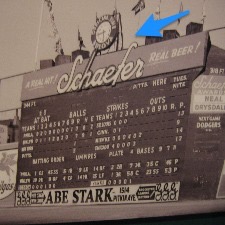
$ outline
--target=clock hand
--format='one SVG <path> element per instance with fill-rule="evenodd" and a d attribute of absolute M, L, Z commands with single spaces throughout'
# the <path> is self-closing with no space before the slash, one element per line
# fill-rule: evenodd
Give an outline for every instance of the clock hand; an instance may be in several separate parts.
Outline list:
<path fill-rule="evenodd" d="M 102 35 L 103 37 L 102 36 L 102 41 L 104 41 L 104 36 L 106 35 L 104 35 L 106 31 L 105 30 L 101 31 L 103 32 L 97 33 L 97 37 L 98 36 Z"/>
<path fill-rule="evenodd" d="M 103 35 L 102 34 L 106 31 L 103 30 L 102 32 L 98 33 L 97 32 L 97 36 Z"/>
<path fill-rule="evenodd" d="M 97 33 L 97 36 L 99 36 L 104 32 L 99 32 L 101 33 Z"/>
<path fill-rule="evenodd" d="M 104 42 L 104 38 L 105 30 L 103 30 L 103 40 Z"/>

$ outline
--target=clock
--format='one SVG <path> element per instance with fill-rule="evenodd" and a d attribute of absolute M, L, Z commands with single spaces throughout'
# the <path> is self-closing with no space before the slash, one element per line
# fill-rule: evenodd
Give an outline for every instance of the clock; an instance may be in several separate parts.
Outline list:
<path fill-rule="evenodd" d="M 114 42 L 118 34 L 119 27 L 115 17 L 112 15 L 104 15 L 97 20 L 96 24 L 93 29 L 91 37 L 91 39 L 95 49 L 99 51 L 104 50 L 110 47 Z"/>

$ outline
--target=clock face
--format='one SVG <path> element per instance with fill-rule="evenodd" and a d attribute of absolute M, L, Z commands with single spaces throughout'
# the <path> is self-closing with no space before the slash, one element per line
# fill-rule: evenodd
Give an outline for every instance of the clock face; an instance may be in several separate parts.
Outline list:
<path fill-rule="evenodd" d="M 118 23 L 113 15 L 104 15 L 98 19 L 96 24 L 92 32 L 91 39 L 95 49 L 99 51 L 104 50 L 110 47 L 114 42 L 118 34 Z"/>
<path fill-rule="evenodd" d="M 101 44 L 105 42 L 109 39 L 111 33 L 112 27 L 111 29 L 111 24 L 107 21 L 103 21 L 98 27 L 96 31 L 96 38 L 97 42 Z"/>

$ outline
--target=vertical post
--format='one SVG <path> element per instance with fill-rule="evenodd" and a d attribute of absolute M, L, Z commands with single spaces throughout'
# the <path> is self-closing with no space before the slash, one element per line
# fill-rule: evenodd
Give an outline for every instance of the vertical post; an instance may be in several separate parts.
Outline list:
<path fill-rule="evenodd" d="M 34 71 L 36 71 L 37 67 L 38 50 L 39 46 L 40 34 L 42 22 L 43 10 L 44 0 L 42 0 L 41 8 L 40 17 L 39 27 L 38 31 L 38 35 L 36 47 L 35 60 Z"/>
<path fill-rule="evenodd" d="M 161 19 L 161 0 L 160 0 L 159 7 L 159 19 Z"/>
<path fill-rule="evenodd" d="M 84 74 L 85 74 L 89 71 L 96 56 L 98 51 L 97 49 L 94 49 L 91 55 L 91 57 L 90 57 L 85 69 Z"/>
<path fill-rule="evenodd" d="M 207 1 L 203 0 L 203 6 L 202 11 L 202 15 L 203 27 L 205 22 L 206 16 L 206 5 L 205 7 L 206 2 Z"/>

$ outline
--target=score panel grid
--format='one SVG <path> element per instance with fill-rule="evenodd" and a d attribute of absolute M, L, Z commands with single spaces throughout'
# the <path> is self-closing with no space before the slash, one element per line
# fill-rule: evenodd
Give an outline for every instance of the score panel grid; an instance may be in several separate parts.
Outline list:
<path fill-rule="evenodd" d="M 188 73 L 166 75 L 160 78 L 156 77 L 144 79 L 140 83 L 134 81 L 112 87 L 105 87 L 77 93 L 71 93 L 23 102 L 21 135 L 22 139 L 19 146 L 19 160 L 17 182 L 17 195 L 20 196 L 21 192 L 28 192 L 44 190 L 61 190 L 75 188 L 86 188 L 90 190 L 102 187 L 113 186 L 116 190 L 119 186 L 136 189 L 136 199 L 142 200 L 145 191 L 152 192 L 148 184 L 153 184 L 152 190 L 157 185 L 176 190 L 177 196 L 173 199 L 177 201 L 181 182 L 183 178 L 183 168 L 185 157 L 186 141 L 191 94 L 191 87 L 192 81 L 197 75 L 192 71 Z M 178 81 L 182 81 L 182 85 L 177 85 Z M 137 194 L 141 192 L 141 197 Z M 139 185 L 148 185 L 142 187 Z M 147 199 L 150 199 L 150 193 Z"/>

